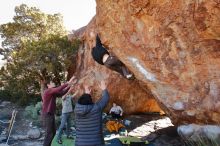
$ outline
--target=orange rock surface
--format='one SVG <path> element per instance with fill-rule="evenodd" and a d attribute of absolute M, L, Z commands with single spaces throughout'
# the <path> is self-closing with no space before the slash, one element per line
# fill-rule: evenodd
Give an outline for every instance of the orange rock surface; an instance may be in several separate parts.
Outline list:
<path fill-rule="evenodd" d="M 172 119 L 174 123 L 220 123 L 220 0 L 205 0 L 201 1 L 181 0 L 180 1 L 166 0 L 96 0 L 97 6 L 96 11 L 96 15 L 83 31 L 76 33 L 79 38 L 83 41 L 83 45 L 79 52 L 77 61 L 79 61 L 77 71 L 84 80 L 94 85 L 102 78 L 108 80 L 110 92 L 112 97 L 111 102 L 116 101 L 129 113 L 147 111 L 161 111 L 155 100 L 157 100 L 161 107 Z M 91 49 L 94 45 L 93 38 L 91 32 L 99 33 L 101 39 L 105 46 L 112 52 L 135 74 L 136 81 L 128 81 L 116 73 L 94 62 L 91 56 Z"/>

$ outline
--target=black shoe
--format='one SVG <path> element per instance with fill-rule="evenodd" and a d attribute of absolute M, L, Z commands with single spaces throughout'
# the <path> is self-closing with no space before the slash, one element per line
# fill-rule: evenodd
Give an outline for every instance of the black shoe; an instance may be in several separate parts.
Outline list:
<path fill-rule="evenodd" d="M 58 142 L 56 143 L 62 144 L 62 140 L 60 139 L 56 141 Z"/>
<path fill-rule="evenodd" d="M 134 80 L 135 79 L 133 74 L 129 74 L 125 76 L 127 77 L 126 78 L 129 80 Z"/>
<path fill-rule="evenodd" d="M 74 136 L 72 135 L 67 136 L 68 139 L 74 139 Z"/>

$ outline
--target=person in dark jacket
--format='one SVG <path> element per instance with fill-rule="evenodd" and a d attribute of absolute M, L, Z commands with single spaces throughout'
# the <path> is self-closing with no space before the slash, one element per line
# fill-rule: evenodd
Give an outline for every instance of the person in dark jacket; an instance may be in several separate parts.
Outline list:
<path fill-rule="evenodd" d="M 42 97 L 43 104 L 42 109 L 42 117 L 44 122 L 45 132 L 45 138 L 43 144 L 43 146 L 50 146 L 53 138 L 54 137 L 56 133 L 55 120 L 56 100 L 57 95 L 58 96 L 61 96 L 67 93 L 70 88 L 71 84 L 75 78 L 75 76 L 73 76 L 68 82 L 60 86 L 56 87 L 55 88 L 53 83 L 49 84 L 48 85 L 48 89 L 45 89 L 43 94 Z"/>
<path fill-rule="evenodd" d="M 133 79 L 134 77 L 132 73 L 128 70 L 124 63 L 121 62 L 117 57 L 112 54 L 110 54 L 107 50 L 102 44 L 100 39 L 98 35 L 96 37 L 96 46 L 92 48 L 92 56 L 94 60 L 98 63 L 102 65 L 104 65 L 110 69 L 115 71 L 119 73 L 123 76 L 128 79 Z"/>
<path fill-rule="evenodd" d="M 104 146 L 104 141 L 102 123 L 102 113 L 104 108 L 107 104 L 109 100 L 109 94 L 106 88 L 106 85 L 104 81 L 101 81 L 100 87 L 102 91 L 102 96 L 98 102 L 94 103 L 93 104 L 92 98 L 90 94 L 92 90 L 87 87 L 89 86 L 85 86 L 85 93 L 81 96 L 76 104 L 74 112 L 75 112 L 75 118 L 76 134 L 76 138 L 75 145 L 78 146 Z"/>

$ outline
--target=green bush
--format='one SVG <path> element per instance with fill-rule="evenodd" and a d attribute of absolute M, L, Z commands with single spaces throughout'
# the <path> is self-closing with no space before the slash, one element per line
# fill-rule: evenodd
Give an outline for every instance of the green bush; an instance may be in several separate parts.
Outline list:
<path fill-rule="evenodd" d="M 42 107 L 42 102 L 37 102 L 37 104 L 33 105 L 33 104 L 26 107 L 25 109 L 24 116 L 33 122 L 32 124 L 35 126 L 40 126 L 41 124 L 41 115 L 40 115 Z"/>
<path fill-rule="evenodd" d="M 30 105 L 29 107 L 28 105 L 25 109 L 25 114 L 24 112 L 25 116 L 25 117 L 33 119 L 37 119 L 38 116 L 36 116 L 37 114 L 37 112 L 34 105 Z"/>

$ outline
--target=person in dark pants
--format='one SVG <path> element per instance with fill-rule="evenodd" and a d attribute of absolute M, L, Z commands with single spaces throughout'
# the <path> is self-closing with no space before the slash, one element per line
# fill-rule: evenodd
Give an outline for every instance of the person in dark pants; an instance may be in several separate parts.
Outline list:
<path fill-rule="evenodd" d="M 92 48 L 92 56 L 94 60 L 98 63 L 102 65 L 104 65 L 110 69 L 115 71 L 119 73 L 123 76 L 128 79 L 134 79 L 134 77 L 133 75 L 128 69 L 117 57 L 112 54 L 109 53 L 106 48 L 104 48 L 98 35 L 96 37 L 96 46 Z"/>
<path fill-rule="evenodd" d="M 113 119 L 120 119 L 122 117 L 123 113 L 123 111 L 121 107 L 117 105 L 115 104 L 117 103 L 113 103 L 113 106 L 110 110 L 109 114 L 111 114 Z"/>
<path fill-rule="evenodd" d="M 98 101 L 94 103 L 90 94 L 91 92 L 91 88 L 90 90 L 88 86 L 83 87 L 85 88 L 85 92 L 79 99 L 75 106 L 75 111 L 74 109 L 75 116 L 76 136 L 75 146 L 104 146 L 103 128 L 102 125 L 102 113 L 104 108 L 107 104 L 110 98 L 104 81 L 101 81 L 100 88 L 102 91 L 102 96 L 99 101 Z"/>
<path fill-rule="evenodd" d="M 50 146 L 53 138 L 54 137 L 56 133 L 55 120 L 56 100 L 57 95 L 58 96 L 61 96 L 67 93 L 70 87 L 73 80 L 75 80 L 75 76 L 73 76 L 68 82 L 58 87 L 54 87 L 54 84 L 48 84 L 48 89 L 45 90 L 42 97 L 43 104 L 42 109 L 42 116 L 45 128 L 45 137 L 44 141 L 43 146 Z"/>

